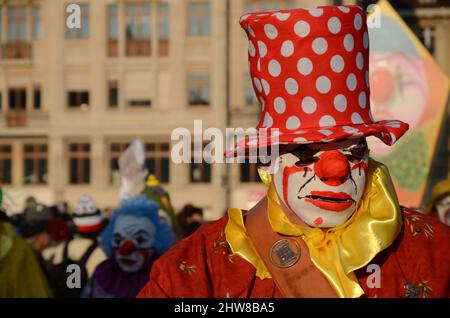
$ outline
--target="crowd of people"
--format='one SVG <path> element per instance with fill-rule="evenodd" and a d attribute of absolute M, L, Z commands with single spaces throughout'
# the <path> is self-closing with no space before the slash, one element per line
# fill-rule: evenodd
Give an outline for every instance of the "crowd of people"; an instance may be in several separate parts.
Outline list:
<path fill-rule="evenodd" d="M 110 298 L 134 298 L 148 281 L 151 268 L 154 261 L 178 241 L 190 235 L 204 222 L 202 209 L 188 204 L 177 215 L 173 210 L 168 193 L 160 186 L 158 181 L 152 174 L 148 179 L 142 194 L 123 200 L 110 216 L 106 215 L 89 194 L 84 194 L 72 208 L 66 203 L 61 203 L 50 206 L 43 204 L 33 197 L 27 198 L 22 213 L 10 215 L 3 208 L 0 213 L 0 297 Z M 0 203 L 4 195 L 1 191 Z"/>

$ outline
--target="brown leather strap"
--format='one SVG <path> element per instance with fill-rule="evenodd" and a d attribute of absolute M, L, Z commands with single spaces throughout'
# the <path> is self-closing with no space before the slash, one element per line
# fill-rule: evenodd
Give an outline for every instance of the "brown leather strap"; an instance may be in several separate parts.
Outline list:
<path fill-rule="evenodd" d="M 298 237 L 284 236 L 277 233 L 271 228 L 267 214 L 267 198 L 264 198 L 246 214 L 246 220 L 245 224 L 249 236 L 283 296 L 290 298 L 335 298 L 336 294 L 326 279 L 322 274 L 315 266 L 310 259 L 308 248 L 302 239 Z M 281 268 L 273 249 L 274 245 L 278 246 L 284 242 L 290 242 L 291 250 L 297 253 L 296 246 L 300 247 L 301 253 L 300 257 L 296 263 L 290 267 Z"/>

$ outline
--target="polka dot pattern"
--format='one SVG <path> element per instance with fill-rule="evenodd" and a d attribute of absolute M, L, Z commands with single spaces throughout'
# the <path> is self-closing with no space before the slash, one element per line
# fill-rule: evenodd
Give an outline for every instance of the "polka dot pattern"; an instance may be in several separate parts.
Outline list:
<path fill-rule="evenodd" d="M 356 74 L 350 73 L 347 78 L 347 86 L 348 90 L 353 91 L 356 89 L 357 85 L 357 80 L 355 75 Z"/>
<path fill-rule="evenodd" d="M 263 79 L 261 82 L 262 82 L 263 89 L 265 94 L 268 95 L 270 94 L 270 85 L 267 81 Z"/>
<path fill-rule="evenodd" d="M 323 37 L 319 37 L 314 40 L 312 44 L 312 48 L 315 53 L 319 55 L 323 55 L 328 49 L 328 42 Z"/>
<path fill-rule="evenodd" d="M 273 14 L 279 21 L 285 21 L 289 19 L 290 15 L 290 13 L 284 13 L 278 12 Z"/>
<path fill-rule="evenodd" d="M 295 24 L 294 28 L 295 34 L 299 36 L 300 37 L 305 37 L 309 35 L 310 31 L 310 25 L 305 21 L 299 21 Z"/>
<path fill-rule="evenodd" d="M 360 31 L 363 23 L 363 22 L 361 14 L 357 13 L 355 16 L 354 21 L 354 25 L 355 29 L 359 31 L 359 29 Z"/>
<path fill-rule="evenodd" d="M 290 116 L 286 122 L 286 128 L 289 130 L 295 130 L 299 128 L 301 124 L 299 118 L 295 116 Z"/>
<path fill-rule="evenodd" d="M 310 9 L 299 9 L 260 13 L 245 14 L 240 21 L 242 28 L 246 31 L 249 42 L 248 49 L 251 76 L 256 95 L 263 108 L 262 116 L 258 128 L 265 128 L 269 130 L 279 129 L 280 134 L 276 136 L 280 143 L 303 143 L 322 142 L 345 138 L 355 138 L 359 136 L 376 135 L 388 144 L 399 139 L 408 126 L 400 121 L 391 121 L 374 122 L 370 108 L 369 74 L 368 70 L 369 52 L 369 37 L 366 21 L 366 13 L 359 6 L 343 6 L 327 6 Z M 270 144 L 272 135 L 270 132 L 265 140 L 260 139 L 257 146 Z M 244 143 L 239 146 L 244 148 L 252 146 Z"/>
<path fill-rule="evenodd" d="M 249 54 L 251 57 L 255 57 L 256 54 L 256 50 L 254 45 L 253 42 L 250 41 L 249 44 Z"/>
<path fill-rule="evenodd" d="M 335 120 L 332 116 L 328 115 L 321 117 L 319 124 L 320 127 L 330 127 L 336 125 L 336 121 Z"/>
<path fill-rule="evenodd" d="M 271 40 L 272 40 L 276 39 L 278 35 L 278 31 L 276 27 L 274 25 L 270 24 L 266 24 L 264 27 L 264 30 L 267 37 L 268 38 Z"/>
<path fill-rule="evenodd" d="M 335 17 L 333 17 L 328 20 L 328 27 L 329 31 L 333 34 L 337 34 L 340 32 L 341 28 L 341 24 L 339 18 Z"/>
<path fill-rule="evenodd" d="M 363 69 L 364 65 L 364 57 L 362 53 L 360 52 L 359 52 L 356 57 L 356 64 L 358 69 L 361 70 Z"/>
<path fill-rule="evenodd" d="M 345 112 L 347 108 L 347 100 L 345 96 L 341 94 L 338 94 L 334 99 L 334 103 L 335 109 L 339 112 Z"/>
<path fill-rule="evenodd" d="M 317 104 L 314 98 L 308 96 L 304 98 L 301 105 L 304 112 L 308 114 L 313 114 L 317 109 Z"/>
<path fill-rule="evenodd" d="M 275 97 L 274 105 L 275 111 L 279 114 L 284 114 L 284 113 L 286 109 L 286 104 L 285 100 L 281 97 L 277 97 L 276 99 Z"/>
<path fill-rule="evenodd" d="M 271 60 L 269 63 L 269 67 L 268 65 L 270 75 L 274 77 L 278 77 L 281 73 L 281 67 L 280 63 L 276 60 Z"/>
<path fill-rule="evenodd" d="M 260 41 L 258 41 L 259 56 L 262 58 L 264 58 L 267 54 L 267 47 L 264 42 Z"/>
<path fill-rule="evenodd" d="M 311 73 L 313 70 L 313 65 L 310 59 L 308 58 L 302 58 L 298 61 L 297 68 L 299 73 L 306 76 L 307 75 L 311 74 Z"/>
<path fill-rule="evenodd" d="M 290 78 L 286 80 L 285 84 L 285 88 L 288 94 L 292 95 L 296 95 L 298 92 L 298 88 L 299 90 L 298 84 L 296 80 L 292 78 Z"/>
<path fill-rule="evenodd" d="M 352 35 L 351 34 L 347 34 L 344 38 L 344 47 L 347 52 L 349 52 L 353 51 L 354 47 L 354 39 Z"/>
<path fill-rule="evenodd" d="M 327 94 L 330 90 L 331 88 L 331 82 L 329 78 L 325 76 L 321 76 L 317 79 L 316 84 L 316 90 L 323 94 Z"/>
<path fill-rule="evenodd" d="M 281 48 L 281 55 L 284 57 L 290 57 L 293 53 L 294 55 L 294 45 L 292 41 L 288 40 L 284 42 Z"/>
<path fill-rule="evenodd" d="M 359 104 L 362 109 L 364 109 L 366 107 L 367 103 L 367 96 L 365 92 L 364 91 L 360 93 L 359 98 Z"/>
<path fill-rule="evenodd" d="M 336 55 L 332 57 L 331 62 L 331 68 L 334 72 L 339 73 L 340 73 L 343 71 L 345 64 L 344 60 L 341 55 Z"/>

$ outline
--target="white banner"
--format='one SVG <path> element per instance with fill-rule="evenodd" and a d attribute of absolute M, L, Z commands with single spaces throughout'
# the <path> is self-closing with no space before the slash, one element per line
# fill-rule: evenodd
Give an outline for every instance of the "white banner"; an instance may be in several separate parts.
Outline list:
<path fill-rule="evenodd" d="M 119 165 L 120 173 L 122 178 L 121 183 L 120 194 L 120 198 L 123 200 L 130 196 L 133 189 L 136 185 L 145 180 L 147 172 L 144 168 L 145 158 L 145 151 L 143 143 L 140 139 L 136 139 L 125 151 L 119 158 Z"/>

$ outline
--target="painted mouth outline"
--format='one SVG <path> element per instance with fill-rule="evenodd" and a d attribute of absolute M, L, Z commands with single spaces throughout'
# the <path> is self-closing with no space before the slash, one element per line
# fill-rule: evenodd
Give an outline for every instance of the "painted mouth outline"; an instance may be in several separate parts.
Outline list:
<path fill-rule="evenodd" d="M 128 267 L 133 266 L 137 263 L 137 260 L 132 259 L 130 258 L 120 257 L 119 259 L 121 263 Z"/>
<path fill-rule="evenodd" d="M 302 196 L 303 197 L 298 196 L 298 199 L 303 199 L 318 200 L 333 203 L 342 203 L 349 202 L 356 203 L 356 202 L 351 196 L 346 193 L 343 192 L 337 193 L 329 191 L 312 191 L 310 195 Z"/>
<path fill-rule="evenodd" d="M 356 202 L 352 199 L 342 199 L 326 197 L 310 195 L 309 195 L 302 198 L 313 200 L 317 200 L 334 203 L 343 203 L 350 202 L 354 203 Z"/>
<path fill-rule="evenodd" d="M 343 211 L 347 209 L 354 204 L 356 205 L 356 201 L 349 195 L 343 192 L 337 193 L 329 191 L 312 191 L 310 195 L 305 196 L 301 197 L 299 195 L 298 199 L 303 199 L 307 202 L 327 211 L 338 213 Z"/>

